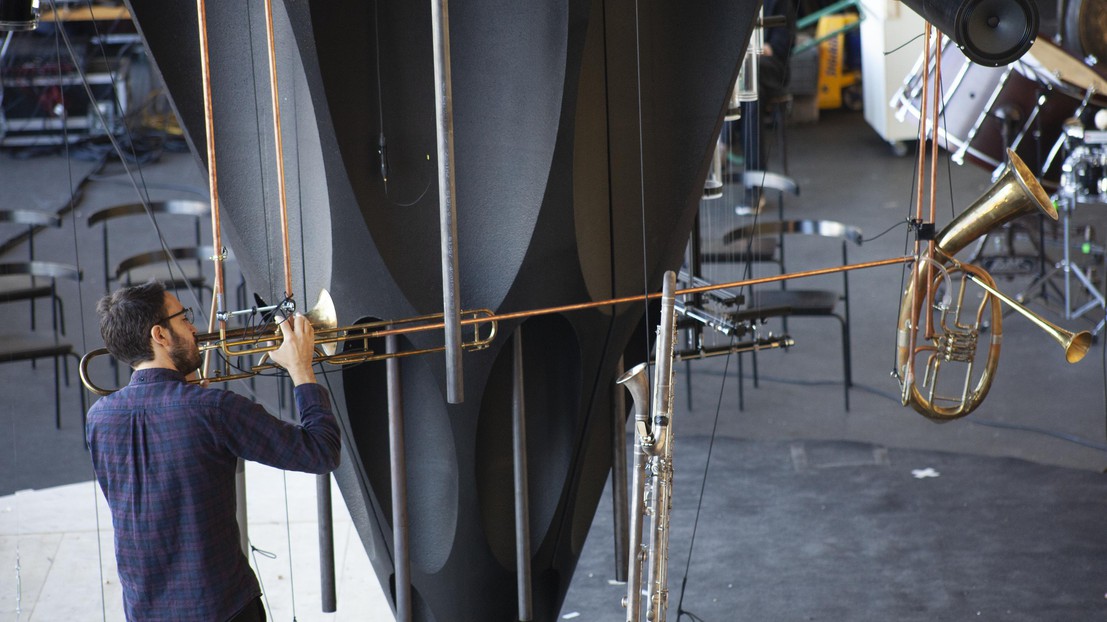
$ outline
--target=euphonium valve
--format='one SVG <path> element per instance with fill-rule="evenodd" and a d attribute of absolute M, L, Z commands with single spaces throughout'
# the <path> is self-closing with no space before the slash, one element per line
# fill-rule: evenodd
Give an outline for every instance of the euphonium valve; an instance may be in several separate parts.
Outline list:
<path fill-rule="evenodd" d="M 1008 150 L 1008 168 L 986 193 L 935 236 L 935 260 L 916 261 L 901 303 L 897 324 L 896 373 L 901 383 L 903 404 L 936 421 L 945 421 L 965 416 L 979 406 L 989 390 L 998 362 L 1002 338 L 1002 300 L 1051 334 L 1065 349 L 1068 362 L 1077 362 L 1090 344 L 1090 335 L 1070 333 L 1048 323 L 1000 292 L 989 274 L 980 267 L 956 261 L 954 255 L 985 234 L 1021 216 L 1039 213 L 1056 220 L 1057 212 L 1048 196 L 1026 166 L 1013 151 Z M 951 363 L 965 365 L 964 383 L 954 383 L 957 393 L 944 395 L 937 384 L 942 366 Z M 967 283 L 979 285 L 984 291 L 977 308 L 964 321 Z M 927 305 L 940 281 L 945 281 L 947 304 Z M 986 361 L 975 361 L 979 346 L 984 344 L 981 327 L 986 325 L 988 329 Z M 960 291 L 953 297 L 948 290 L 955 280 L 960 281 Z M 921 375 L 916 369 L 916 357 L 926 357 Z"/>

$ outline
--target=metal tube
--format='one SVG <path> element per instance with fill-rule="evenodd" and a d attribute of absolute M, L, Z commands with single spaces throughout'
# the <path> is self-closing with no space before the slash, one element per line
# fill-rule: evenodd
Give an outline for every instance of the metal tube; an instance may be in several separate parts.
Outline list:
<path fill-rule="evenodd" d="M 627 567 L 629 544 L 629 537 L 628 533 L 629 517 L 627 502 L 628 486 L 627 472 L 626 429 L 626 414 L 625 393 L 616 387 L 613 402 L 612 452 L 613 456 L 611 488 L 614 535 L 615 580 L 622 582 L 627 581 Z M 616 370 L 616 378 L 622 377 L 624 371 L 624 358 L 620 357 Z"/>
<path fill-rule="evenodd" d="M 275 40 L 272 9 L 272 0 L 265 0 L 264 4 L 265 10 L 267 42 L 274 132 L 280 220 L 282 241 L 285 298 L 293 298 L 292 284 L 290 244 L 283 153 L 283 146 L 279 98 L 278 79 L 276 67 L 275 48 Z"/>
<path fill-rule="evenodd" d="M 214 313 L 209 316 L 208 332 L 214 332 L 216 321 L 224 308 L 224 280 L 219 201 L 213 120 L 213 110 L 210 68 L 210 58 L 206 24 L 206 7 L 205 0 L 197 0 L 198 29 L 201 60 L 201 75 L 204 110 L 206 151 L 207 159 L 209 193 L 211 205 L 210 214 L 212 227 L 214 255 L 214 276 L 212 292 Z M 211 360 L 210 354 L 205 354 L 201 374 L 204 378 L 209 375 Z M 220 327 L 225 329 L 225 321 L 219 320 Z"/>
<path fill-rule="evenodd" d="M 403 423 L 402 390 L 399 357 L 390 357 L 386 364 L 389 427 L 392 514 L 395 578 L 396 622 L 411 622 L 411 590 L 407 500 L 406 493 L 406 466 Z M 398 348 L 396 335 L 389 335 L 386 340 L 386 350 L 393 354 Z"/>
<path fill-rule="evenodd" d="M 457 231 L 455 197 L 452 98 L 448 11 L 448 0 L 432 0 L 432 25 L 438 165 L 438 189 L 440 212 L 441 261 L 442 273 L 444 329 L 446 352 L 447 400 L 454 405 L 464 400 L 463 386 L 460 309 L 458 285 Z"/>
<path fill-rule="evenodd" d="M 332 613 L 336 611 L 336 590 L 334 534 L 332 507 L 331 482 L 330 473 L 316 475 L 316 490 L 320 561 L 321 601 L 321 611 L 325 613 Z"/>
<path fill-rule="evenodd" d="M 527 476 L 527 459 L 523 354 L 521 326 L 515 329 L 513 337 L 513 403 L 512 414 L 515 516 L 518 617 L 521 622 L 528 622 L 533 619 L 531 585 L 529 510 L 529 494 Z"/>
<path fill-rule="evenodd" d="M 239 458 L 236 464 L 235 478 L 236 502 L 236 520 L 238 524 L 239 530 L 240 547 L 244 555 L 249 556 L 248 519 L 247 510 L 246 485 L 244 460 Z"/>

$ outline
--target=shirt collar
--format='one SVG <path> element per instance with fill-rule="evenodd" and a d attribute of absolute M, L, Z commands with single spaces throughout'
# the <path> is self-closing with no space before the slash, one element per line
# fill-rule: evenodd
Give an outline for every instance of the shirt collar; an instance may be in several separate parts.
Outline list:
<path fill-rule="evenodd" d="M 183 382 L 185 378 L 184 374 L 180 373 L 178 370 L 165 368 L 146 368 L 132 372 L 130 384 L 140 384 L 174 380 Z"/>

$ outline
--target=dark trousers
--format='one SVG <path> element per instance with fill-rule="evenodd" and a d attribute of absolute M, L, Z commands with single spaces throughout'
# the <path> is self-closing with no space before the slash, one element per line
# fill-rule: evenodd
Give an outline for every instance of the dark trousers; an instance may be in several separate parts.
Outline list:
<path fill-rule="evenodd" d="M 259 596 L 246 605 L 236 614 L 227 622 L 266 622 L 267 619 L 261 597 Z"/>

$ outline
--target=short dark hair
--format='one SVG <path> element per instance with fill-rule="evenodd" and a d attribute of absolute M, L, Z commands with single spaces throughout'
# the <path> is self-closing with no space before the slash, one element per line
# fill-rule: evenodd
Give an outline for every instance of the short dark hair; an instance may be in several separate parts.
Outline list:
<path fill-rule="evenodd" d="M 99 300 L 97 310 L 100 317 L 100 327 L 101 335 L 110 353 L 119 361 L 132 366 L 153 359 L 154 354 L 150 339 L 150 329 L 165 315 L 165 288 L 162 283 L 152 280 L 144 284 L 121 288 Z"/>

